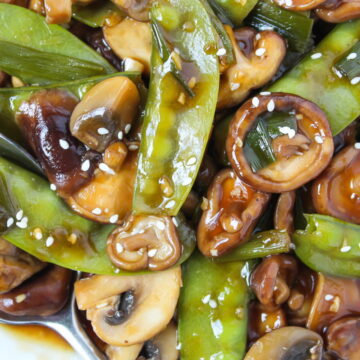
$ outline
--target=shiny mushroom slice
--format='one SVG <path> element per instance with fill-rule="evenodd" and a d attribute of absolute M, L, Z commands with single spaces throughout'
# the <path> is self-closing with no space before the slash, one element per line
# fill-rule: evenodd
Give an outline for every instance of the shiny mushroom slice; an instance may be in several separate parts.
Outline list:
<path fill-rule="evenodd" d="M 233 31 L 228 25 L 226 28 L 232 42 L 236 59 L 236 63 L 225 70 L 221 77 L 219 97 L 217 107 L 219 109 L 228 108 L 236 105 L 246 98 L 251 90 L 258 88 L 266 84 L 274 76 L 284 57 L 286 52 L 286 46 L 285 42 L 280 35 L 273 31 L 264 31 L 257 33 L 253 29 L 245 27 Z"/>
<path fill-rule="evenodd" d="M 64 24 L 70 22 L 72 14 L 72 0 L 61 0 L 63 1 L 55 0 L 44 0 L 44 6 L 46 15 L 46 19 L 47 23 L 52 24 Z"/>
<path fill-rule="evenodd" d="M 143 346 L 142 342 L 141 344 L 136 344 L 129 346 L 117 346 L 107 345 L 105 351 L 106 354 L 109 360 L 137 360 Z"/>
<path fill-rule="evenodd" d="M 271 359 L 282 360 L 291 360 L 295 359 L 300 360 L 321 360 L 323 351 L 323 341 L 320 335 L 310 330 L 299 327 L 284 327 L 273 331 L 265 335 L 255 342 L 245 356 L 244 360 L 267 360 Z"/>
<path fill-rule="evenodd" d="M 149 21 L 149 12 L 152 0 L 111 0 L 111 1 L 132 18 L 139 21 Z"/>
<path fill-rule="evenodd" d="M 294 215 L 293 213 L 296 196 L 296 191 L 291 191 L 280 194 L 277 203 L 274 218 L 274 225 L 275 229 L 281 230 L 285 230 L 289 233 L 292 233 L 294 230 Z"/>
<path fill-rule="evenodd" d="M 252 273 L 250 282 L 251 287 L 259 301 L 265 306 L 269 308 L 275 308 L 286 302 L 289 297 L 292 284 L 297 275 L 298 269 L 297 261 L 292 256 L 280 254 L 282 255 L 274 255 L 264 258 L 261 263 Z"/>
<path fill-rule="evenodd" d="M 317 16 L 319 16 L 322 20 L 333 23 L 339 23 L 354 19 L 360 18 L 360 4 L 359 0 L 328 0 L 324 3 L 315 11 Z"/>
<path fill-rule="evenodd" d="M 139 92 L 136 86 L 128 77 L 116 76 L 111 78 L 104 80 L 91 88 L 77 105 L 72 113 L 70 123 L 70 130 L 72 135 L 90 148 L 99 152 L 103 152 L 113 141 L 118 139 L 119 133 L 126 134 L 139 111 L 140 97 Z"/>
<path fill-rule="evenodd" d="M 245 183 L 235 175 L 234 171 L 230 169 L 226 169 L 219 172 L 216 176 L 208 191 L 207 197 L 203 202 L 202 207 L 204 211 L 198 226 L 197 232 L 198 246 L 201 252 L 206 256 L 212 257 L 221 256 L 235 247 L 248 240 L 250 235 L 270 198 L 269 194 L 257 191 Z"/>
<path fill-rule="evenodd" d="M 268 95 L 260 95 L 246 101 L 236 113 L 231 123 L 226 145 L 228 157 L 233 168 L 239 177 L 259 191 L 278 193 L 294 190 L 315 178 L 326 168 L 332 157 L 334 146 L 331 130 L 325 114 L 313 103 L 298 96 L 284 93 L 272 93 Z M 271 145 L 275 155 L 275 161 L 257 171 L 253 171 L 248 161 L 246 153 L 246 143 L 248 135 L 261 117 L 274 111 L 286 114 L 295 114 L 297 131 L 287 126 L 279 127 L 281 135 L 274 138 Z"/>
<path fill-rule="evenodd" d="M 286 9 L 294 11 L 305 11 L 314 9 L 325 2 L 327 0 L 274 0 L 277 5 Z"/>
<path fill-rule="evenodd" d="M 176 228 L 171 217 L 165 216 L 159 216 L 146 215 L 142 216 L 132 216 L 121 226 L 113 231 L 108 240 L 107 247 L 107 251 L 111 261 L 116 266 L 124 270 L 133 271 L 137 271 L 147 269 L 154 271 L 164 270 L 176 264 L 181 255 L 181 247 Z"/>
<path fill-rule="evenodd" d="M 360 279 L 344 278 L 339 278 L 325 275 L 321 273 L 318 273 L 317 283 L 309 315 L 307 320 L 306 327 L 319 333 L 335 321 L 343 317 L 348 316 L 360 315 Z"/>
<path fill-rule="evenodd" d="M 146 73 L 149 74 L 150 70 L 150 62 L 152 43 L 152 38 L 150 25 L 148 23 L 144 23 L 128 18 L 127 18 L 114 26 L 106 26 L 102 29 L 107 42 L 119 58 L 124 59 L 124 63 L 125 67 L 130 62 L 136 61 L 142 64 Z"/>
<path fill-rule="evenodd" d="M 315 181 L 312 186 L 312 200 L 317 213 L 333 216 L 349 222 L 360 224 L 359 199 L 360 201 L 360 148 L 358 149 L 353 145 L 345 148 L 335 156 L 329 166 Z"/>
<path fill-rule="evenodd" d="M 95 333 L 105 342 L 114 346 L 129 346 L 147 341 L 164 329 L 173 317 L 180 291 L 181 283 L 181 271 L 180 266 L 172 269 L 151 274 L 120 276 L 110 276 L 96 275 L 76 282 L 75 287 L 76 300 L 80 309 L 87 311 L 87 318 L 91 321 Z"/>
<path fill-rule="evenodd" d="M 346 360 L 356 360 L 359 358 L 360 350 L 360 344 L 359 340 L 360 336 L 360 317 L 345 317 L 331 324 L 328 329 L 326 335 L 327 344 L 327 348 L 331 353 L 336 355 L 338 358 Z"/>

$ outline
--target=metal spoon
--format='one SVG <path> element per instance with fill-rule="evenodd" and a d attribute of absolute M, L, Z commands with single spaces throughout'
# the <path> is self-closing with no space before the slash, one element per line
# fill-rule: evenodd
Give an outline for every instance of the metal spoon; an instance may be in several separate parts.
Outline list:
<path fill-rule="evenodd" d="M 61 311 L 51 316 L 18 316 L 10 315 L 0 311 L 0 324 L 19 325 L 41 325 L 49 328 L 53 330 L 63 337 L 84 360 L 106 360 L 106 356 L 102 353 L 90 339 L 81 325 L 78 316 L 76 305 L 74 292 L 72 292 L 70 299 Z"/>

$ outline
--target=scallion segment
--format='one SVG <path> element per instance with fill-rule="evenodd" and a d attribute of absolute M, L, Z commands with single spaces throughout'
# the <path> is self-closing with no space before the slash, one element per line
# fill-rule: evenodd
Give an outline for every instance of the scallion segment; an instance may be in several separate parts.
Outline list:
<path fill-rule="evenodd" d="M 360 76 L 360 41 L 358 41 L 346 54 L 342 59 L 337 62 L 335 66 L 337 70 L 339 70 L 342 74 L 346 76 L 351 80 L 355 78 Z"/>

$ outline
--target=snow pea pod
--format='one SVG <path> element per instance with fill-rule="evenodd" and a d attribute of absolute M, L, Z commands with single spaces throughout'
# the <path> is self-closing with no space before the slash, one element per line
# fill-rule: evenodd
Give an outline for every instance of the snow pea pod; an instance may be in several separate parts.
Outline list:
<path fill-rule="evenodd" d="M 345 276 L 360 277 L 360 249 L 359 244 L 360 226 L 343 221 L 329 216 L 314 214 L 304 214 L 307 224 L 305 230 L 297 230 L 293 235 L 293 239 L 295 246 L 295 253 L 307 266 L 316 271 L 325 273 L 336 276 Z"/>
<path fill-rule="evenodd" d="M 241 360 L 246 347 L 247 331 L 247 306 L 249 298 L 249 292 L 246 279 L 249 275 L 253 264 L 249 262 L 238 262 L 223 264 L 217 264 L 204 257 L 200 253 L 196 253 L 183 265 L 183 283 L 179 303 L 179 341 L 181 348 L 181 360 L 213 360 L 217 359 L 228 360 Z"/>
<path fill-rule="evenodd" d="M 108 235 L 115 229 L 113 225 L 101 225 L 81 217 L 72 212 L 50 187 L 48 182 L 42 178 L 0 157 L 0 225 L 1 237 L 34 256 L 42 260 L 75 270 L 92 273 L 111 275 L 117 274 L 121 275 L 132 274 L 128 272 L 122 271 L 113 266 L 106 252 L 106 246 Z M 177 216 L 178 234 L 183 246 L 182 256 L 178 263 L 185 261 L 191 254 L 195 246 L 195 235 L 193 230 L 186 225 L 183 217 Z"/>
<path fill-rule="evenodd" d="M 350 22 L 339 25 L 328 35 L 323 39 L 321 43 L 292 70 L 270 87 L 270 91 L 296 94 L 316 103 L 327 115 L 332 130 L 333 136 L 340 132 L 360 115 L 360 83 L 352 82 L 341 74 L 335 67 L 336 63 L 360 40 L 360 19 Z"/>
<path fill-rule="evenodd" d="M 176 215 L 187 197 L 195 180 L 204 153 L 211 129 L 216 106 L 219 84 L 219 74 L 216 44 L 217 36 L 211 24 L 211 20 L 200 0 L 170 0 L 166 2 L 154 2 L 156 19 L 164 31 L 164 36 L 173 48 L 170 59 L 175 62 L 179 70 L 192 89 L 194 96 L 188 95 L 183 87 L 171 73 L 171 65 L 169 61 L 163 62 L 157 48 L 153 46 L 152 59 L 152 69 L 149 93 L 145 111 L 138 165 L 133 206 L 136 213 L 144 213 L 168 215 Z"/>

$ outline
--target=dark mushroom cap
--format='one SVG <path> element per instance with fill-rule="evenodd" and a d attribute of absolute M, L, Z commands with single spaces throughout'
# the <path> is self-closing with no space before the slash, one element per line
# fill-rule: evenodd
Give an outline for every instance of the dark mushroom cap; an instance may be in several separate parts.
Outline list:
<path fill-rule="evenodd" d="M 333 140 L 331 130 L 325 114 L 313 103 L 298 96 L 284 93 L 272 93 L 268 95 L 261 95 L 257 96 L 258 104 L 254 105 L 254 100 L 250 99 L 242 105 L 235 115 L 231 123 L 226 145 L 228 157 L 233 168 L 238 176 L 257 190 L 276 193 L 294 190 L 315 178 L 324 170 L 330 161 L 333 153 Z M 291 155 L 278 156 L 275 162 L 256 172 L 253 172 L 245 156 L 244 146 L 247 135 L 257 121 L 259 116 L 268 111 L 267 108 L 270 101 L 274 103 L 276 111 L 285 112 L 296 111 L 297 119 L 298 134 L 291 138 L 286 135 L 277 137 L 273 142 L 273 146 L 283 143 L 282 150 L 288 152 L 289 148 L 307 146 L 305 152 L 291 151 Z"/>
<path fill-rule="evenodd" d="M 360 14 L 360 2 L 357 0 L 328 0 L 315 11 L 317 16 L 321 18 L 322 20 L 333 23 L 339 23 L 344 22 L 350 20 L 359 18 Z"/>
<path fill-rule="evenodd" d="M 270 198 L 269 194 L 263 193 L 254 189 L 239 179 L 231 169 L 225 169 L 218 173 L 208 191 L 205 209 L 198 225 L 197 236 L 199 250 L 206 256 L 220 256 L 224 254 L 240 244 L 247 241 L 266 205 Z"/>
<path fill-rule="evenodd" d="M 354 145 L 345 148 L 336 155 L 328 167 L 315 181 L 312 186 L 312 200 L 316 210 L 319 213 L 333 216 L 349 222 L 360 224 L 360 213 L 359 209 L 360 191 L 360 149 L 356 149 Z"/>

